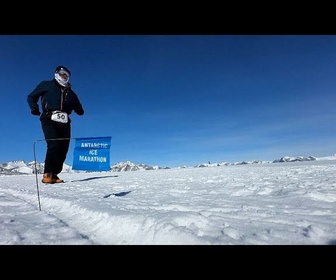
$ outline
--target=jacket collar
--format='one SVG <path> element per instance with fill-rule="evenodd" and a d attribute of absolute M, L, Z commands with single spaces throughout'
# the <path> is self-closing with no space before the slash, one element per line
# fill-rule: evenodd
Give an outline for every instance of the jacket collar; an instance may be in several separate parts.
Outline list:
<path fill-rule="evenodd" d="M 70 89 L 71 87 L 71 85 L 68 81 L 68 85 L 65 87 L 64 87 L 58 83 L 56 79 L 54 78 L 53 80 L 54 84 L 57 84 L 55 85 L 61 89 Z"/>

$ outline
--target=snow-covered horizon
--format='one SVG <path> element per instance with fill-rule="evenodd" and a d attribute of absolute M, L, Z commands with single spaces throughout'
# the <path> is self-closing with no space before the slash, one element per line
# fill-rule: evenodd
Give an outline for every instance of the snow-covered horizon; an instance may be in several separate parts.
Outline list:
<path fill-rule="evenodd" d="M 333 155 L 321 157 L 307 156 L 299 156 L 295 157 L 289 156 L 285 156 L 271 161 L 253 160 L 249 161 L 233 162 L 218 162 L 214 163 L 208 162 L 198 164 L 194 166 L 187 166 L 185 165 L 177 167 L 173 167 L 152 166 L 142 163 L 134 163 L 130 161 L 119 162 L 112 165 L 110 171 L 113 172 L 136 171 L 141 170 L 151 170 L 183 168 L 209 167 L 220 166 L 236 165 L 253 164 L 274 163 L 289 162 L 306 161 L 325 160 L 336 160 L 336 154 L 331 154 Z M 35 161 L 26 162 L 23 160 L 13 160 L 6 163 L 0 163 L 0 173 L 11 173 L 30 174 L 35 171 Z M 72 166 L 63 163 L 63 168 L 62 173 L 82 172 L 83 171 L 72 170 Z M 36 168 L 38 173 L 43 173 L 44 163 L 36 162 Z"/>

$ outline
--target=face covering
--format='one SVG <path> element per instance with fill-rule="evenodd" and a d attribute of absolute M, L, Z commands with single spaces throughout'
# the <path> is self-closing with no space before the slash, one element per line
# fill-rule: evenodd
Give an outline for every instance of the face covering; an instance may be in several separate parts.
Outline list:
<path fill-rule="evenodd" d="M 58 74 L 60 73 L 55 73 L 55 78 L 56 80 L 61 86 L 66 87 L 68 85 L 69 77 L 67 77 L 65 81 L 63 78 Z"/>

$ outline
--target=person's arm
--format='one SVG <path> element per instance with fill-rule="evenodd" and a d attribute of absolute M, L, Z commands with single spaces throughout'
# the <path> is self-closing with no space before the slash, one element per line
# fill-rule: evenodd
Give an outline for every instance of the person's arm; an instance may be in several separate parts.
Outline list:
<path fill-rule="evenodd" d="M 74 108 L 75 113 L 81 116 L 82 115 L 84 115 L 84 110 L 82 105 L 78 97 L 77 98 L 77 94 L 75 100 L 76 100 Z"/>
<path fill-rule="evenodd" d="M 39 115 L 41 114 L 39 110 L 38 101 L 39 99 L 46 91 L 44 87 L 44 82 L 41 82 L 27 97 L 27 101 L 33 115 Z"/>

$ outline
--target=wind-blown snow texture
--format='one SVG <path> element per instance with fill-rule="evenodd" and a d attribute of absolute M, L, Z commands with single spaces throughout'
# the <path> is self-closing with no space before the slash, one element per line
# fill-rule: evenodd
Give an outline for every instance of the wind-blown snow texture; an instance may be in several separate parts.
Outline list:
<path fill-rule="evenodd" d="M 45 185 L 40 182 L 40 173 L 37 182 L 34 174 L 18 175 L 2 175 L 0 187 L 0 244 L 68 244 L 89 245 L 93 244 L 124 245 L 140 244 L 153 245 L 159 244 L 196 245 L 245 245 L 256 244 L 265 245 L 282 244 L 295 245 L 336 244 L 336 160 L 318 160 L 313 161 L 214 166 L 202 168 L 193 168 L 150 170 L 126 172 L 64 173 L 60 176 L 68 182 L 63 184 Z M 37 194 L 39 188 L 39 201 Z"/>

